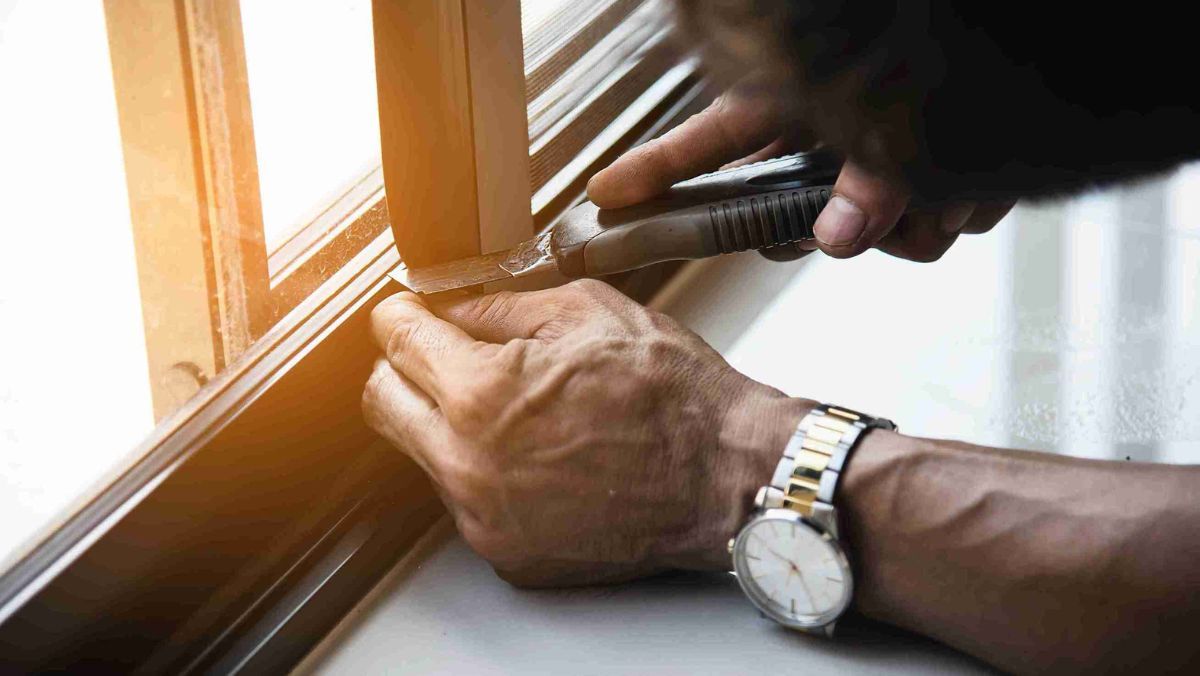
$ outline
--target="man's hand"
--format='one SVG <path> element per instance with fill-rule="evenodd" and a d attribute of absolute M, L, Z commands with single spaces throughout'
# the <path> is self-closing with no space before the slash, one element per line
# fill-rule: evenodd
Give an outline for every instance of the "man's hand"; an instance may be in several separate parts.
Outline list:
<path fill-rule="evenodd" d="M 592 178 L 588 185 L 589 198 L 601 208 L 617 208 L 645 201 L 678 182 L 716 169 L 762 160 L 811 147 L 812 139 L 791 129 L 767 99 L 734 93 L 724 95 L 703 111 L 661 137 L 628 152 Z M 834 187 L 834 195 L 813 226 L 817 243 L 800 245 L 807 250 L 818 248 L 836 258 L 849 258 L 874 247 L 901 258 L 923 262 L 938 260 L 960 235 L 988 232 L 1012 207 L 1012 203 L 963 202 L 932 209 L 910 209 L 910 195 L 906 187 L 872 173 L 852 160 L 846 161 Z M 801 252 L 780 256 L 780 251 L 766 250 L 763 254 L 775 259 L 796 258 Z"/>
<path fill-rule="evenodd" d="M 643 308 L 603 283 L 585 279 L 556 289 L 526 293 L 504 293 L 432 303 L 406 292 L 383 301 L 372 313 L 372 333 L 387 356 L 379 361 L 364 393 L 363 408 L 368 423 L 429 473 L 467 542 L 511 582 L 524 585 L 574 584 L 621 580 L 670 568 L 715 569 L 729 567 L 724 545 L 746 519 L 755 489 L 766 482 L 794 426 L 812 402 L 794 399 L 740 375 L 698 337 L 660 313 Z"/>

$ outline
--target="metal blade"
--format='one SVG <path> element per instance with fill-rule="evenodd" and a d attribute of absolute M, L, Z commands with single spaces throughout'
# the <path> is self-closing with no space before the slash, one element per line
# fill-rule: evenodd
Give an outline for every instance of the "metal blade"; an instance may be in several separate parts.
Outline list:
<path fill-rule="evenodd" d="M 441 264 L 419 268 L 410 269 L 403 265 L 389 273 L 391 277 L 404 286 L 417 293 L 430 294 L 511 278 L 511 274 L 499 265 L 511 255 L 511 250 L 487 255 L 457 260 Z"/>
<path fill-rule="evenodd" d="M 412 269 L 402 265 L 389 273 L 392 278 L 412 291 L 423 294 L 437 293 L 521 276 L 551 267 L 556 267 L 556 263 L 550 251 L 550 231 L 508 250 Z"/>

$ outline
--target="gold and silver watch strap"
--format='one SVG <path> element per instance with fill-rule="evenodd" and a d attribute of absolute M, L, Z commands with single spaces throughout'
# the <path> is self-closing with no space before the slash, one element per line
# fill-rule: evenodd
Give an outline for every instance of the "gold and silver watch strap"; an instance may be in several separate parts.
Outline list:
<path fill-rule="evenodd" d="M 762 509 L 784 508 L 791 509 L 810 519 L 816 512 L 827 512 L 831 510 L 839 478 L 848 456 L 866 431 L 873 428 L 896 430 L 895 424 L 887 419 L 873 417 L 847 409 L 826 404 L 821 404 L 808 413 L 800 422 L 787 445 L 769 486 L 765 487 L 761 500 Z"/>

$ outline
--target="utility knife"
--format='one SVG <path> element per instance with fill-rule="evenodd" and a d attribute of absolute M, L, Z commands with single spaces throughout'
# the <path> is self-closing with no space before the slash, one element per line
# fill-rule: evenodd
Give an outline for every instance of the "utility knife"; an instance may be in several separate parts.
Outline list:
<path fill-rule="evenodd" d="M 543 233 L 509 250 L 413 269 L 402 265 L 390 273 L 394 279 L 412 291 L 424 294 L 438 293 L 555 269 L 569 278 L 596 277 L 632 270 L 670 260 L 697 259 L 748 250 L 787 246 L 813 237 L 813 223 L 830 198 L 841 161 L 824 150 L 781 157 L 699 176 L 675 185 L 660 196 L 642 204 L 616 209 L 601 209 L 588 201 L 572 208 Z"/>

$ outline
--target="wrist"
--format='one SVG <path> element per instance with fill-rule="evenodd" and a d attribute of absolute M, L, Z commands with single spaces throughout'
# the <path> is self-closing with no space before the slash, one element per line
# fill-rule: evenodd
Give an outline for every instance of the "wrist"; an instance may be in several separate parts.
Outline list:
<path fill-rule="evenodd" d="M 715 448 L 704 454 L 706 484 L 695 496 L 697 501 L 695 531 L 688 538 L 692 545 L 684 556 L 673 564 L 677 567 L 704 570 L 729 570 L 731 563 L 726 547 L 728 540 L 736 535 L 749 518 L 757 490 L 768 483 L 785 447 L 802 417 L 818 403 L 811 400 L 789 397 L 775 389 L 751 381 L 735 404 L 728 407 L 717 428 Z"/>
<path fill-rule="evenodd" d="M 839 487 L 837 504 L 844 548 L 848 553 L 856 578 L 855 604 L 860 612 L 879 619 L 885 603 L 880 593 L 887 575 L 881 565 L 888 559 L 881 552 L 888 548 L 889 529 L 883 526 L 890 520 L 894 521 L 896 509 L 903 509 L 905 477 L 911 478 L 917 465 L 922 462 L 922 447 L 919 439 L 884 430 L 873 430 L 862 441 L 844 472 Z"/>

